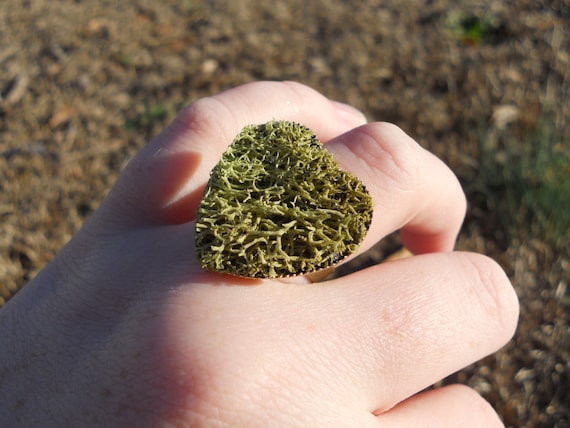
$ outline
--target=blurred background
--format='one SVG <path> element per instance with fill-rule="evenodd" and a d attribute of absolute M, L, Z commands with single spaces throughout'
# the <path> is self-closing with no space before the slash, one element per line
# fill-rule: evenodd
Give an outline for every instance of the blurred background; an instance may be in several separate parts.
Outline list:
<path fill-rule="evenodd" d="M 521 301 L 521 320 L 515 337 L 504 349 L 443 381 L 465 383 L 477 389 L 496 408 L 508 427 L 570 427 L 570 339 L 569 335 L 570 219 L 570 4 L 567 0 L 469 1 L 430 0 L 280 1 L 133 0 L 128 2 L 93 0 L 3 0 L 0 12 L 0 306 L 46 264 L 98 206 L 126 162 L 182 108 L 198 98 L 253 80 L 296 80 L 312 86 L 329 97 L 358 107 L 370 120 L 392 121 L 447 163 L 459 177 L 469 198 L 469 210 L 457 248 L 485 253 L 498 260 L 513 281 Z M 397 238 L 389 237 L 362 260 L 361 265 L 378 262 L 397 247 Z"/>

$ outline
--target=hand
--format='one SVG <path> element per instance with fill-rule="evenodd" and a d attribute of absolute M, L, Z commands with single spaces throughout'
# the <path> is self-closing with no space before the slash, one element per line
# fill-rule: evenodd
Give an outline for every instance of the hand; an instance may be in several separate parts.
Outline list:
<path fill-rule="evenodd" d="M 500 426 L 500 421 L 488 404 L 467 387 L 453 386 L 417 393 L 429 385 L 501 347 L 513 335 L 518 313 L 518 301 L 504 273 L 494 262 L 481 255 L 451 252 L 464 215 L 465 198 L 452 172 L 395 126 L 383 123 L 365 123 L 361 115 L 350 107 L 330 101 L 300 83 L 252 83 L 194 103 L 132 160 L 100 208 L 55 259 L 0 311 L 0 418 L 6 426 L 50 426 L 161 427 L 171 426 L 298 427 Z M 372 267 L 335 280 L 310 285 L 302 278 L 269 281 L 249 280 L 205 272 L 198 264 L 194 252 L 194 215 L 210 170 L 242 126 L 273 119 L 298 121 L 313 129 L 342 166 L 362 179 L 375 201 L 374 219 L 361 251 L 393 231 L 401 229 L 402 241 L 417 256 Z"/>

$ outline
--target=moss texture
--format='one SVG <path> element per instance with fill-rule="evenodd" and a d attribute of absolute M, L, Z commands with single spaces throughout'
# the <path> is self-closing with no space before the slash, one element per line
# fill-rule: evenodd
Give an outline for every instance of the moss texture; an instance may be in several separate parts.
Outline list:
<path fill-rule="evenodd" d="M 249 125 L 242 130 L 213 169 L 198 210 L 196 224 L 196 247 L 199 260 L 205 269 L 246 277 L 273 278 L 311 273 L 335 264 L 356 250 L 363 239 L 371 223 L 373 203 L 363 184 L 351 174 L 341 170 L 330 153 L 325 150 L 313 132 L 304 126 L 293 122 L 274 121 L 261 125 Z"/>

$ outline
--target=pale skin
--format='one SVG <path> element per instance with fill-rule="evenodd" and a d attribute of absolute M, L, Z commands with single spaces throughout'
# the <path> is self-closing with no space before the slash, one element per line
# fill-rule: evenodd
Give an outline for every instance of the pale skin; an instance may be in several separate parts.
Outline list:
<path fill-rule="evenodd" d="M 99 209 L 54 260 L 0 311 L 0 418 L 6 426 L 53 427 L 77 426 L 134 427 L 485 427 L 502 426 L 497 414 L 475 391 L 461 385 L 420 392 L 440 379 L 500 348 L 513 335 L 518 316 L 518 304 L 514 290 L 500 267 L 486 256 L 452 251 L 467 205 L 454 173 L 394 125 L 366 122 L 355 109 L 329 100 L 308 87 L 295 83 L 257 82 L 196 101 L 132 160 Z M 375 201 L 374 219 L 361 251 L 397 229 L 413 257 L 368 268 L 338 279 L 311 285 L 304 277 L 286 280 L 249 280 L 205 272 L 197 263 L 193 247 L 195 213 L 208 173 L 242 126 L 274 119 L 298 121 L 313 129 L 344 169 L 351 171 L 363 181 Z"/>

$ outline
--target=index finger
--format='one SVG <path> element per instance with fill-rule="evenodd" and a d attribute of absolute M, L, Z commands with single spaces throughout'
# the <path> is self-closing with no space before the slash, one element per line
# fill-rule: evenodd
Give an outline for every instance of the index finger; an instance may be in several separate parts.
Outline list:
<path fill-rule="evenodd" d="M 152 140 L 129 164 L 104 204 L 113 206 L 111 224 L 140 225 L 178 224 L 193 220 L 196 208 L 202 196 L 202 191 L 211 170 L 224 150 L 245 125 L 267 122 L 274 119 L 300 122 L 314 131 L 323 142 L 364 123 L 364 116 L 355 109 L 330 100 L 309 87 L 293 82 L 257 82 L 238 87 L 197 101 L 184 110 L 166 130 Z"/>

